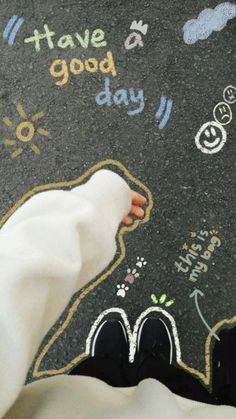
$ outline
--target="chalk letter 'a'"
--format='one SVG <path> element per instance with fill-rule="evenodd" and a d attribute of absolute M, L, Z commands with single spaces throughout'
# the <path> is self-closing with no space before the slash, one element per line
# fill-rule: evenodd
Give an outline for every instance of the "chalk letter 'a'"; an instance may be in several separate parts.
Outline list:
<path fill-rule="evenodd" d="M 125 44 L 125 48 L 128 50 L 135 48 L 136 46 L 143 47 L 143 43 L 141 35 L 135 32 L 134 32 L 129 35 L 130 36 L 126 39 Z"/>
<path fill-rule="evenodd" d="M 73 39 L 71 35 L 65 35 L 61 37 L 58 42 L 58 47 L 59 47 L 64 49 L 69 47 L 72 48 L 70 49 L 75 48 L 75 43 L 74 45 Z"/>
<path fill-rule="evenodd" d="M 75 33 L 75 35 L 80 44 L 83 48 L 88 48 L 89 42 L 89 36 L 90 34 L 88 29 L 86 29 L 85 32 L 84 38 L 81 37 L 79 33 Z"/>
<path fill-rule="evenodd" d="M 123 104 L 127 106 L 129 103 L 127 92 L 127 90 L 123 89 L 119 89 L 121 90 L 117 90 L 117 91 L 114 95 L 113 99 L 115 104 L 117 105 L 121 105 Z"/>
<path fill-rule="evenodd" d="M 101 91 L 96 97 L 96 103 L 99 105 L 103 105 L 108 104 L 106 105 L 111 106 L 112 104 L 112 94 L 110 90 L 110 81 L 109 77 L 106 77 L 105 80 L 105 87 L 104 91 Z"/>

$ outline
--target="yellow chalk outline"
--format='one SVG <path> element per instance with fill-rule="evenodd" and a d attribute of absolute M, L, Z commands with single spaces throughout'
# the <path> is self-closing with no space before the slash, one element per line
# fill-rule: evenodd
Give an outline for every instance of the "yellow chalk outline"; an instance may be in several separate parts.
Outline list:
<path fill-rule="evenodd" d="M 148 199 L 148 203 L 146 210 L 145 218 L 141 220 L 136 220 L 132 226 L 127 227 L 123 226 L 119 231 L 118 236 L 118 241 L 120 248 L 120 256 L 109 269 L 83 291 L 70 308 L 66 319 L 46 345 L 38 357 L 35 363 L 32 375 L 36 378 L 48 375 L 56 375 L 65 373 L 80 361 L 88 356 L 86 353 L 81 353 L 62 369 L 39 371 L 40 364 L 50 348 L 66 328 L 82 300 L 96 287 L 110 276 L 123 260 L 126 254 L 126 250 L 123 236 L 127 232 L 133 231 L 140 225 L 146 223 L 150 220 L 150 216 L 153 205 L 153 200 L 151 191 L 141 182 L 129 173 L 129 171 L 119 161 L 108 159 L 98 163 L 88 170 L 81 176 L 74 180 L 48 184 L 35 187 L 16 202 L 16 204 L 4 215 L 0 221 L 0 228 L 4 224 L 17 209 L 31 197 L 37 193 L 40 192 L 52 189 L 63 188 L 68 188 L 73 186 L 77 186 L 99 169 L 104 168 L 104 166 L 111 165 L 118 167 L 129 180 L 145 191 Z M 181 360 L 178 364 L 185 370 L 201 379 L 206 385 L 210 385 L 211 373 L 211 355 L 210 351 L 212 342 L 214 338 L 210 332 L 205 342 L 205 374 L 189 366 Z M 216 333 L 223 325 L 236 323 L 236 316 L 229 319 L 224 319 L 217 323 L 212 329 L 213 333 Z"/>

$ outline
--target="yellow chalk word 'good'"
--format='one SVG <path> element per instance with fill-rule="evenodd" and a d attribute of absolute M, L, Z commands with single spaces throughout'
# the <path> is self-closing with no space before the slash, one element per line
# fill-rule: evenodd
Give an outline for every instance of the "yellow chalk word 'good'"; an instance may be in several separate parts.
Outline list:
<path fill-rule="evenodd" d="M 74 57 L 69 63 L 65 60 L 61 60 L 59 59 L 54 61 L 51 66 L 49 70 L 51 75 L 55 78 L 60 80 L 56 81 L 55 85 L 62 86 L 68 83 L 70 73 L 74 75 L 79 75 L 85 71 L 89 73 L 94 73 L 98 71 L 104 74 L 108 74 L 111 73 L 114 78 L 117 74 L 114 61 L 112 52 L 108 51 L 105 58 L 99 62 L 96 58 L 88 58 L 87 60 L 83 61 Z"/>

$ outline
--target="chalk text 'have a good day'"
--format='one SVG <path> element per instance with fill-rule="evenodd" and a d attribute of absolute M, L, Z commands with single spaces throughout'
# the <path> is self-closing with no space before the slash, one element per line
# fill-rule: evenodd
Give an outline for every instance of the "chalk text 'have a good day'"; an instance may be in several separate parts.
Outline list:
<path fill-rule="evenodd" d="M 31 37 L 24 38 L 24 44 L 34 44 L 36 52 L 41 52 L 42 42 L 51 50 L 58 48 L 65 50 L 71 50 L 81 46 L 84 50 L 90 47 L 97 48 L 102 48 L 107 46 L 107 42 L 105 39 L 105 32 L 101 29 L 96 29 L 91 32 L 89 29 L 86 29 L 83 35 L 77 32 L 72 35 L 68 34 L 61 36 L 57 41 L 55 38 L 56 33 L 50 30 L 48 25 L 44 24 L 44 32 L 40 32 L 36 29 Z M 57 79 L 56 85 L 61 86 L 67 84 L 70 74 L 75 75 L 79 75 L 84 72 L 95 73 L 99 71 L 104 74 L 111 74 L 114 78 L 117 74 L 112 52 L 108 51 L 103 59 L 100 60 L 94 57 L 90 57 L 87 59 L 80 59 L 76 57 L 69 60 L 61 59 L 54 60 L 49 70 L 52 76 Z"/>

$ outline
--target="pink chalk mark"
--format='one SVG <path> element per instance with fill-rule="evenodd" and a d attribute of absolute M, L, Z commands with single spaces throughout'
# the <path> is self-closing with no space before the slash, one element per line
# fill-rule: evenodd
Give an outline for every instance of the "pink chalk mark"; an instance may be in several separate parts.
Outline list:
<path fill-rule="evenodd" d="M 135 280 L 135 278 L 133 274 L 129 274 L 125 277 L 124 281 L 129 282 L 127 283 L 133 284 Z"/>

